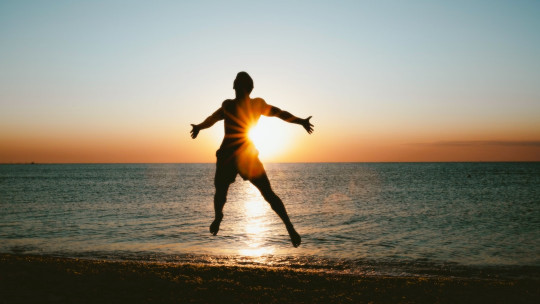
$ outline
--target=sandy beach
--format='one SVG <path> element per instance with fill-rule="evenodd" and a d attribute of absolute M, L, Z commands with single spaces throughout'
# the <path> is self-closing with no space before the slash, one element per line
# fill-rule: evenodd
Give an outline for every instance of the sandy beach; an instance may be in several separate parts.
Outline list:
<path fill-rule="evenodd" d="M 0 254 L 0 303 L 110 303 L 114 302 L 135 303 L 340 303 L 529 303 L 537 303 L 540 299 L 540 286 L 536 280 L 505 280 L 427 277 L 393 277 L 344 275 L 302 271 L 287 269 L 220 266 L 130 261 L 111 261 L 76 259 L 43 256 Z"/>

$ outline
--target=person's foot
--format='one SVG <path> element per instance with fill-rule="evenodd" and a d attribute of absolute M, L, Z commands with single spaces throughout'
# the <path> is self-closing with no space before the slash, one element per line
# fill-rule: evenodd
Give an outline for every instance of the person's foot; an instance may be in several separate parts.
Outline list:
<path fill-rule="evenodd" d="M 293 246 L 296 248 L 297 247 L 301 244 L 301 238 L 299 234 L 293 229 L 289 231 L 290 238 Z"/>
<path fill-rule="evenodd" d="M 221 219 L 215 219 L 210 226 L 209 230 L 214 236 L 217 235 L 218 232 L 220 227 Z"/>

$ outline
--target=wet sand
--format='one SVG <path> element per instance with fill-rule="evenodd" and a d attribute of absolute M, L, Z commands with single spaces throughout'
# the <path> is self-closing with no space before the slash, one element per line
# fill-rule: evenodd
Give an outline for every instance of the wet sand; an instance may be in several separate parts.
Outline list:
<path fill-rule="evenodd" d="M 191 303 L 419 303 L 540 303 L 540 285 L 538 280 L 498 280 L 465 278 L 360 276 L 333 274 L 277 268 L 262 268 L 127 261 L 107 261 L 23 255 L 0 254 L 0 303 Z"/>

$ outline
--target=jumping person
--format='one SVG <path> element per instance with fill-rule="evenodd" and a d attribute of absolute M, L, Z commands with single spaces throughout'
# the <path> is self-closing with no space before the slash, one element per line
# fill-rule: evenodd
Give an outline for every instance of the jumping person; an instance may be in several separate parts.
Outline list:
<path fill-rule="evenodd" d="M 261 115 L 278 117 L 287 122 L 301 125 L 310 135 L 313 131 L 313 126 L 310 122 L 311 116 L 305 119 L 301 119 L 287 112 L 268 104 L 261 98 L 250 98 L 250 94 L 254 87 L 252 78 L 245 71 L 237 74 L 233 85 L 236 95 L 235 99 L 224 100 L 220 108 L 198 125 L 192 124 L 191 137 L 196 138 L 200 130 L 211 127 L 220 120 L 224 120 L 225 135 L 219 149 L 216 153 L 217 160 L 214 184 L 216 189 L 214 200 L 215 218 L 210 227 L 210 232 L 215 236 L 218 232 L 223 216 L 223 209 L 230 184 L 234 182 L 238 173 L 244 180 L 248 180 L 258 188 L 264 198 L 284 222 L 294 247 L 298 247 L 301 242 L 301 238 L 294 228 L 290 220 L 282 201 L 273 191 L 266 173 L 262 164 L 258 157 L 258 153 L 248 135 L 248 130 L 257 123 Z"/>

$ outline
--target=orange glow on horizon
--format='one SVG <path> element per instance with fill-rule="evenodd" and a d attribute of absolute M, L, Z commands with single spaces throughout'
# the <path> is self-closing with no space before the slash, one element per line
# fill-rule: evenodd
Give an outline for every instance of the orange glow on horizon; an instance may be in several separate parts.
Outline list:
<path fill-rule="evenodd" d="M 288 124 L 275 118 L 270 118 L 283 126 L 287 136 L 290 136 L 290 142 L 283 141 L 279 147 L 282 151 L 271 157 L 265 158 L 263 146 L 256 146 L 260 150 L 262 162 L 427 162 L 450 161 L 540 161 L 540 142 L 532 131 L 528 134 L 522 132 L 520 136 L 516 136 L 476 133 L 466 136 L 450 134 L 439 136 L 427 134 L 420 137 L 409 134 L 384 135 L 353 132 L 340 134 L 334 130 L 319 127 L 312 135 L 307 135 L 304 130 L 295 125 Z M 222 136 L 222 125 L 215 125 L 211 132 L 202 133 L 197 140 L 189 138 L 189 125 L 182 130 L 150 130 L 144 134 L 137 133 L 95 134 L 74 131 L 63 134 L 43 131 L 39 133 L 22 132 L 0 133 L 0 163 L 176 163 L 193 162 L 216 163 L 215 153 L 219 145 L 215 138 Z"/>
<path fill-rule="evenodd" d="M 335 142 L 331 144 L 309 143 L 293 147 L 286 153 L 271 162 L 392 162 L 489 161 L 540 161 L 540 144 L 528 143 L 511 145 L 482 143 L 458 144 L 432 144 L 422 145 L 370 142 L 372 141 L 359 142 L 341 143 Z M 190 142 L 176 143 L 143 141 L 119 144 L 95 141 L 86 143 L 76 142 L 54 141 L 43 143 L 14 142 L 0 141 L 0 163 L 28 163 L 32 162 L 41 163 L 175 163 L 194 162 L 215 163 L 215 147 L 210 143 L 190 146 Z"/>

